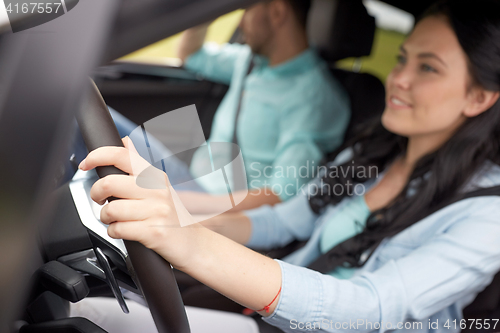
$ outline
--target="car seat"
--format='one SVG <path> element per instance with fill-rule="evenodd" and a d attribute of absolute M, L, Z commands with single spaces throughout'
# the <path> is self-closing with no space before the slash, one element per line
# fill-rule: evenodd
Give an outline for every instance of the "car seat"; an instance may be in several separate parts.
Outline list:
<path fill-rule="evenodd" d="M 467 321 L 467 328 L 461 331 L 464 332 L 474 332 L 478 331 L 489 332 L 496 332 L 500 326 L 497 321 L 496 329 L 493 325 L 496 322 L 491 319 L 499 320 L 500 316 L 500 273 L 497 273 L 494 278 L 491 284 L 485 288 L 482 292 L 479 293 L 471 304 L 464 308 L 463 312 L 463 316 Z M 472 319 L 479 320 L 489 319 L 491 324 L 489 329 L 483 329 L 485 328 L 478 329 L 476 328 L 470 329 L 470 323 L 469 318 L 472 322 Z"/>
<path fill-rule="evenodd" d="M 374 17 L 370 16 L 361 0 L 314 0 L 309 13 L 307 31 L 310 44 L 316 48 L 321 56 L 330 66 L 332 75 L 340 82 L 348 94 L 351 106 L 351 118 L 343 140 L 349 140 L 356 134 L 356 130 L 366 122 L 381 115 L 385 107 L 385 88 L 381 81 L 376 77 L 370 74 L 344 70 L 335 67 L 335 63 L 339 60 L 351 57 L 357 58 L 370 55 L 372 49 L 376 27 Z"/>

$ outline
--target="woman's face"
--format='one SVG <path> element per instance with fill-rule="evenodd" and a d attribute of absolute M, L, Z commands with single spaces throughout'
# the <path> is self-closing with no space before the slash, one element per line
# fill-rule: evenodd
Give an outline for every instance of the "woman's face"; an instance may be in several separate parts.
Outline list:
<path fill-rule="evenodd" d="M 467 95 L 470 82 L 466 56 L 459 43 L 452 29 L 443 17 L 428 17 L 419 22 L 409 37 L 402 45 L 398 57 L 398 63 L 387 78 L 386 85 L 386 108 L 382 117 L 382 122 L 385 128 L 392 132 L 406 137 L 427 136 L 445 139 L 450 137 L 466 118 L 463 113 L 468 103 Z"/>

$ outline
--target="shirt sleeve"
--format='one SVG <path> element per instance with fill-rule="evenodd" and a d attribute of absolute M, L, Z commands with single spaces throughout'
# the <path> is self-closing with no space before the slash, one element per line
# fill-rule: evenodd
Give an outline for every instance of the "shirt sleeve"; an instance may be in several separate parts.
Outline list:
<path fill-rule="evenodd" d="M 191 55 L 185 60 L 184 67 L 187 69 L 198 73 L 210 80 L 222 83 L 229 84 L 231 80 L 236 63 L 239 57 L 250 53 L 249 49 L 247 46 L 239 44 L 225 44 L 221 46 L 214 43 L 205 43 L 199 51 Z"/>
<path fill-rule="evenodd" d="M 305 240 L 309 239 L 313 232 L 319 216 L 312 211 L 309 202 L 309 196 L 317 192 L 320 180 L 319 174 L 313 181 L 309 182 L 307 186 L 301 188 L 297 195 L 291 199 L 273 206 L 265 205 L 252 210 L 245 211 L 245 215 L 251 220 L 251 236 L 246 246 L 251 248 L 268 249 L 284 246 L 294 240 Z M 340 152 L 332 163 L 336 165 L 343 163 L 352 157 L 353 153 L 352 148 L 347 148 Z"/>
<path fill-rule="evenodd" d="M 380 332 L 396 329 L 399 324 L 409 320 L 421 321 L 442 310 L 465 299 L 471 299 L 491 282 L 495 274 L 500 268 L 500 243 L 497 238 L 500 233 L 500 222 L 498 218 L 500 211 L 500 199 L 496 197 L 469 199 L 467 203 L 462 203 L 465 211 L 475 210 L 473 214 L 465 214 L 443 232 L 437 235 L 428 235 L 430 240 L 401 258 L 389 260 L 378 269 L 372 272 L 364 272 L 349 280 L 341 280 L 301 267 L 295 266 L 279 261 L 282 272 L 282 287 L 280 299 L 274 313 L 264 320 L 288 332 L 296 331 L 293 327 L 298 322 L 321 323 L 322 332 L 340 331 L 334 327 L 335 323 L 347 326 L 341 331 L 375 331 L 367 323 L 385 323 L 379 328 Z M 472 200 L 480 200 L 482 205 L 473 205 Z"/>
<path fill-rule="evenodd" d="M 301 193 L 294 198 L 284 203 L 281 203 L 272 207 L 268 205 L 262 206 L 256 209 L 245 211 L 245 214 L 250 218 L 252 227 L 251 236 L 246 246 L 251 248 L 268 249 L 284 246 L 296 239 L 301 240 L 307 240 L 312 234 L 317 217 L 310 208 L 308 201 L 307 194 Z"/>
<path fill-rule="evenodd" d="M 288 105 L 283 109 L 280 118 L 278 143 L 276 149 L 276 157 L 273 163 L 273 177 L 270 182 L 272 190 L 279 195 L 281 201 L 285 201 L 296 194 L 298 190 L 316 176 L 320 162 L 325 152 L 333 151 L 342 143 L 344 134 L 350 117 L 348 102 L 341 98 L 341 94 L 333 95 L 332 90 L 322 87 L 314 91 L 310 90 Z"/>

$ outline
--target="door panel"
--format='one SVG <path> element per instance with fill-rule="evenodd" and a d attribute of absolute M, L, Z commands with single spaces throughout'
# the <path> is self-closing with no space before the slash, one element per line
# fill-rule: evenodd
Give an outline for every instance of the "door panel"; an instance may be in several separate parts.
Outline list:
<path fill-rule="evenodd" d="M 229 86 L 205 80 L 200 76 L 189 72 L 179 67 L 165 67 L 136 63 L 117 63 L 109 66 L 101 67 L 95 73 L 97 84 L 107 104 L 137 124 L 141 124 L 157 116 L 176 109 L 193 104 L 196 106 L 203 130 L 206 138 L 210 135 L 211 124 L 216 110 Z"/>

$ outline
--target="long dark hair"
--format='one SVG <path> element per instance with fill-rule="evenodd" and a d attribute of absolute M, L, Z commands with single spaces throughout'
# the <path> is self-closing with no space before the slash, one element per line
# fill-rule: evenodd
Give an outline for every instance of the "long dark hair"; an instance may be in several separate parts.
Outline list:
<path fill-rule="evenodd" d="M 337 246 L 333 251 L 350 266 L 359 267 L 365 263 L 360 261 L 361 254 L 368 250 L 373 251 L 382 239 L 393 236 L 417 221 L 415 217 L 421 216 L 448 199 L 454 198 L 487 160 L 500 164 L 500 99 L 491 108 L 476 117 L 468 118 L 448 141 L 435 151 L 423 157 L 417 162 L 407 183 L 399 195 L 387 206 L 371 213 L 362 232 L 354 237 L 356 246 Z M 419 20 L 431 16 L 443 16 L 447 18 L 467 56 L 472 85 L 476 85 L 490 91 L 500 91 L 500 0 L 447 0 L 435 4 L 425 12 Z M 352 148 L 353 154 L 352 159 L 338 166 L 327 164 L 327 168 L 357 168 L 362 167 L 366 170 L 373 166 L 383 171 L 397 156 L 405 153 L 408 138 L 397 135 L 386 130 L 379 119 L 347 145 Z M 341 186 L 345 189 L 350 184 L 363 183 L 374 177 L 368 173 L 335 173 L 336 177 L 330 177 L 327 171 L 321 181 L 331 188 Z M 321 213 L 326 206 L 337 203 L 354 192 L 346 189 L 342 195 L 335 195 L 332 191 L 322 192 L 310 197 L 310 205 L 314 212 Z M 415 195 L 407 196 L 410 186 Z"/>

